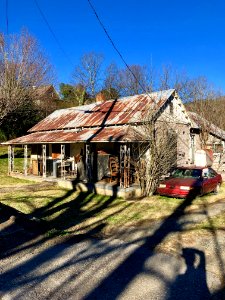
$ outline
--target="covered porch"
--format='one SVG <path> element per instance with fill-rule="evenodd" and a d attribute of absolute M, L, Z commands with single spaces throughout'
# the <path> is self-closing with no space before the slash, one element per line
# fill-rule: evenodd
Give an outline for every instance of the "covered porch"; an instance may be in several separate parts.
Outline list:
<path fill-rule="evenodd" d="M 125 189 L 135 196 L 134 190 L 139 190 L 139 179 L 136 171 L 134 162 L 136 158 L 134 156 L 132 150 L 141 141 L 136 140 L 137 136 L 137 132 L 133 129 L 127 126 L 110 128 L 103 128 L 100 130 L 83 130 L 78 132 L 64 131 L 52 132 L 32 133 L 26 136 L 7 142 L 8 146 L 8 174 L 14 176 L 22 175 L 27 178 L 47 180 L 56 180 L 62 186 L 69 188 L 77 188 L 81 190 L 90 190 L 100 194 L 111 195 L 116 193 L 118 195 L 123 194 Z M 22 146 L 24 150 L 23 174 L 15 173 L 14 164 L 14 147 L 18 145 Z M 141 192 L 138 192 L 139 197 Z"/>

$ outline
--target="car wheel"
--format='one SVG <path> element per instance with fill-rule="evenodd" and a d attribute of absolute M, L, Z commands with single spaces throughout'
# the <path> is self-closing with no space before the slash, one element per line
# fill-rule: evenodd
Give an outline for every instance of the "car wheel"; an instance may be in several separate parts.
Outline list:
<path fill-rule="evenodd" d="M 215 193 L 213 194 L 218 194 L 218 193 L 220 189 L 220 184 L 218 183 L 213 192 Z"/>

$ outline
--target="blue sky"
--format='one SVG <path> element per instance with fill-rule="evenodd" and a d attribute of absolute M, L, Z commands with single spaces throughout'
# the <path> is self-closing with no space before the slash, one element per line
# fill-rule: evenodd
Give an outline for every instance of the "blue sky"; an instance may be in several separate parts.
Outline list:
<path fill-rule="evenodd" d="M 155 68 L 160 68 L 164 64 L 169 64 L 180 70 L 185 70 L 190 77 L 205 76 L 225 93 L 225 0 L 191 0 L 185 1 L 179 0 L 159 0 L 155 1 L 147 0 L 91 0 L 98 14 L 108 31 L 111 37 L 128 64 L 148 64 L 152 63 Z M 122 67 L 123 63 L 105 35 L 89 5 L 87 0 L 37 0 L 50 25 L 67 55 L 65 55 L 58 46 L 43 20 L 33 0 L 8 0 L 8 25 L 9 33 L 19 32 L 25 26 L 38 40 L 49 56 L 52 64 L 55 66 L 59 82 L 70 82 L 73 68 L 78 62 L 83 53 L 93 51 L 104 54 L 106 65 L 113 61 Z M 0 5 L 0 31 L 6 32 L 6 24 L 5 1 L 1 0 Z"/>

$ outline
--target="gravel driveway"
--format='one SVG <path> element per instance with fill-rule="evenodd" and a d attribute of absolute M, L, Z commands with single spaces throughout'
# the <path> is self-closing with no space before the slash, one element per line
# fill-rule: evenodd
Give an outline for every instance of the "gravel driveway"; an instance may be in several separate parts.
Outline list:
<path fill-rule="evenodd" d="M 0 273 L 0 300 L 16 299 L 78 299 L 163 299 L 224 299 L 222 293 L 216 293 L 224 283 L 225 250 L 225 238 L 223 232 L 195 233 L 174 231 L 166 230 L 167 226 L 178 226 L 177 222 L 157 224 L 153 227 L 140 229 L 132 228 L 127 231 L 122 230 L 115 236 L 103 239 L 91 238 L 86 235 L 76 235 L 72 237 L 60 237 L 49 239 L 46 236 L 17 224 L 13 217 L 2 221 L 0 235 L 1 250 Z"/>

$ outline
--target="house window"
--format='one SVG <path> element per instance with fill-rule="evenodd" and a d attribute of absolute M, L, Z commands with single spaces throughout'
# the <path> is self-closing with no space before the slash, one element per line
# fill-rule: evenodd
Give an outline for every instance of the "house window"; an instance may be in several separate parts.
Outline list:
<path fill-rule="evenodd" d="M 171 116 L 172 115 L 174 114 L 174 107 L 172 101 L 169 106 Z"/>
<path fill-rule="evenodd" d="M 213 146 L 213 152 L 216 153 L 223 153 L 223 144 L 221 143 L 214 143 Z"/>

